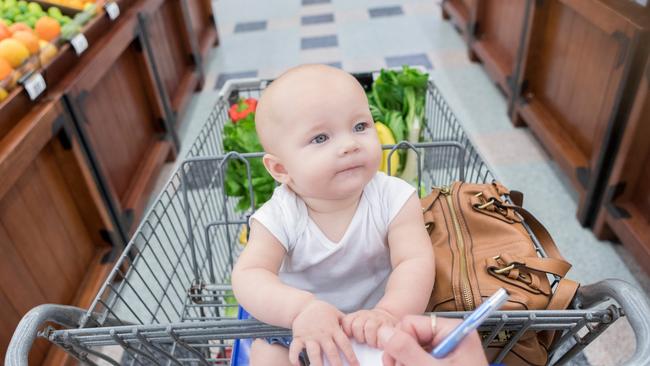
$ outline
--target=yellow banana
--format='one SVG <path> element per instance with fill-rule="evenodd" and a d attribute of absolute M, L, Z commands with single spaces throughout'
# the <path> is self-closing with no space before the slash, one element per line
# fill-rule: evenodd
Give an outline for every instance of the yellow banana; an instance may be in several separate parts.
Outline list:
<path fill-rule="evenodd" d="M 239 239 L 239 243 L 242 245 L 246 245 L 247 243 L 248 233 L 248 229 L 247 225 L 242 225 L 240 230 Z"/>
<path fill-rule="evenodd" d="M 391 170 L 390 174 L 388 172 L 388 156 L 391 150 L 384 150 L 379 170 L 384 172 L 387 174 L 395 176 L 397 173 L 399 165 L 399 156 L 396 150 L 392 155 L 390 163 Z M 391 145 L 396 143 L 396 142 L 391 129 L 381 122 L 375 122 L 375 127 L 377 131 L 378 137 L 382 145 Z"/>

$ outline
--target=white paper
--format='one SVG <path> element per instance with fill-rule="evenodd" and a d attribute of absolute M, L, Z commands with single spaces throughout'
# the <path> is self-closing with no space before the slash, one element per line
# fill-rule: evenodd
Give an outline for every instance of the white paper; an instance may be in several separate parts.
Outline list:
<path fill-rule="evenodd" d="M 118 18 L 120 14 L 120 10 L 118 5 L 114 2 L 110 2 L 105 5 L 105 10 L 110 20 L 114 20 Z"/>
<path fill-rule="evenodd" d="M 351 339 L 352 348 L 359 362 L 360 366 L 382 366 L 382 359 L 383 351 L 369 346 L 366 344 L 359 343 Z M 341 352 L 340 355 L 344 366 L 348 365 L 344 356 Z M 324 366 L 330 366 L 330 363 L 324 358 Z"/>
<path fill-rule="evenodd" d="M 23 83 L 24 89 L 27 91 L 28 95 L 32 101 L 36 99 L 46 88 L 46 84 L 43 76 L 39 73 L 35 73 Z"/>
<path fill-rule="evenodd" d="M 87 39 L 84 34 L 80 33 L 81 34 L 78 34 L 70 40 L 70 42 L 77 55 L 80 56 L 88 47 L 88 43 Z"/>

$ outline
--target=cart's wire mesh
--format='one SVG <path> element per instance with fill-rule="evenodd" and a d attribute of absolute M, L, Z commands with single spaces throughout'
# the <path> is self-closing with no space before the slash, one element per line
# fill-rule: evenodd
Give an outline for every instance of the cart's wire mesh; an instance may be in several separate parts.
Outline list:
<path fill-rule="evenodd" d="M 227 111 L 229 103 L 239 97 L 258 97 L 265 82 L 257 82 L 257 86 L 235 87 L 218 101 L 189 153 L 189 158 L 180 164 L 144 219 L 88 311 L 79 329 L 55 331 L 49 335 L 51 340 L 77 357 L 89 362 L 100 359 L 112 364 L 119 364 L 96 347 L 117 345 L 125 351 L 126 357 L 123 361 L 129 364 L 229 364 L 233 338 L 287 334 L 287 330 L 281 330 L 251 321 L 239 321 L 229 284 L 233 263 L 243 248 L 239 241 L 253 207 L 239 213 L 235 208 L 238 199 L 224 195 L 224 175 L 230 161 L 239 160 L 247 164 L 261 157 L 260 153 L 241 154 L 224 152 L 220 133 L 228 120 Z M 420 156 L 422 183 L 425 189 L 448 184 L 455 180 L 481 183 L 491 181 L 494 177 L 475 149 L 436 87 L 430 83 L 427 91 L 424 142 L 413 146 Z M 502 313 L 485 327 L 490 330 L 511 330 L 515 331 L 551 329 L 570 330 L 567 340 L 580 331 L 594 337 L 620 315 L 616 307 L 595 311 Z M 124 326 L 111 327 L 116 322 Z"/>

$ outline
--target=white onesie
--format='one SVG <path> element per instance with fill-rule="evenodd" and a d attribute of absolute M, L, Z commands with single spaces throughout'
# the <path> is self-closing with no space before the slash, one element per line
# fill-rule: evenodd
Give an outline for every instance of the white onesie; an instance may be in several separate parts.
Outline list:
<path fill-rule="evenodd" d="M 287 285 L 313 293 L 318 298 L 331 304 L 346 313 L 363 309 L 373 308 L 384 294 L 386 282 L 391 271 L 390 257 L 387 238 L 388 226 L 415 190 L 411 185 L 400 179 L 378 172 L 365 187 L 356 211 L 340 242 L 336 243 L 330 241 L 308 215 L 306 203 L 290 189 L 283 185 L 276 188 L 271 199 L 251 216 L 267 228 L 288 251 L 279 272 L 280 279 Z"/>

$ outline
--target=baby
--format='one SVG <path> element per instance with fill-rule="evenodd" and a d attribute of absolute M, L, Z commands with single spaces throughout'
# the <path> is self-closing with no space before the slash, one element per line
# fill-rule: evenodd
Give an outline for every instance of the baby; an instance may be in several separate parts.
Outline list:
<path fill-rule="evenodd" d="M 238 301 L 252 316 L 265 323 L 292 329 L 293 338 L 258 339 L 253 343 L 250 356 L 251 365 L 299 365 L 305 351 L 312 365 L 322 365 L 324 355 L 332 365 L 341 365 L 344 357 L 350 365 L 358 365 L 349 338 L 376 347 L 378 328 L 384 324 L 394 324 L 405 315 L 424 313 L 432 288 L 435 274 L 433 252 L 423 221 L 421 205 L 414 188 L 402 180 L 377 172 L 382 156 L 381 147 L 363 88 L 354 77 L 338 69 L 323 65 L 306 65 L 293 68 L 276 79 L 263 93 L 256 110 L 256 129 L 266 153 L 263 159 L 264 166 L 280 185 L 269 200 L 250 218 L 250 238 L 232 273 L 233 290 Z"/>

